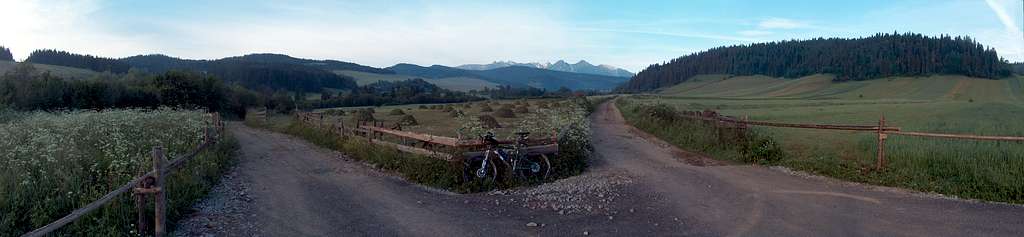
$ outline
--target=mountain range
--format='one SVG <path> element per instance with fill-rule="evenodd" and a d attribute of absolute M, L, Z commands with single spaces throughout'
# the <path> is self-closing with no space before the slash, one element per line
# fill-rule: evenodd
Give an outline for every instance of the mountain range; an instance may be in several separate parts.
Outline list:
<path fill-rule="evenodd" d="M 594 65 L 584 60 L 582 60 L 574 64 L 570 64 L 562 60 L 553 63 L 519 63 L 512 61 L 498 61 L 488 64 L 468 64 L 457 66 L 456 68 L 468 70 L 488 70 L 516 66 L 535 68 L 566 72 L 579 73 L 618 77 L 633 77 L 635 74 L 626 70 L 604 64 L 598 65 Z"/>
<path fill-rule="evenodd" d="M 172 70 L 187 70 L 215 75 L 227 81 L 260 91 L 275 91 L 279 90 L 317 92 L 324 88 L 345 90 L 355 88 L 359 83 L 366 84 L 381 80 L 392 81 L 419 78 L 447 89 L 466 90 L 493 88 L 504 85 L 521 88 L 530 87 L 554 91 L 563 87 L 573 90 L 610 90 L 623 83 L 630 78 L 552 70 L 561 68 L 567 71 L 591 64 L 585 62 L 574 64 L 561 62 L 545 66 L 553 69 L 519 66 L 498 67 L 485 70 L 469 70 L 437 65 L 426 67 L 410 64 L 399 64 L 386 68 L 379 68 L 334 60 L 320 60 L 297 58 L 286 55 L 262 53 L 208 60 L 183 59 L 159 54 L 133 56 L 119 59 L 77 54 L 54 50 L 37 50 L 25 61 L 39 64 L 84 69 L 79 71 L 126 73 L 129 69 L 141 72 L 160 73 Z M 11 69 L 14 64 L 3 64 L 0 71 Z M 74 73 L 75 77 L 89 77 L 84 73 Z"/>

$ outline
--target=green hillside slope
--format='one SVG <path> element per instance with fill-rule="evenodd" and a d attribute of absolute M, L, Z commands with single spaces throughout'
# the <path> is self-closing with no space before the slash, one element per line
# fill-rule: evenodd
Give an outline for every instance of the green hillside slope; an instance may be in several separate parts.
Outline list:
<path fill-rule="evenodd" d="M 445 89 L 460 91 L 479 90 L 487 87 L 494 88 L 498 86 L 499 84 L 476 78 L 466 77 L 448 77 L 435 79 L 424 78 L 424 80 Z M 379 81 L 401 81 L 420 77 L 397 74 L 379 74 L 366 72 L 343 70 L 332 71 L 337 74 L 351 77 L 356 79 L 356 83 L 360 85 L 360 86 L 370 84 Z"/>
<path fill-rule="evenodd" d="M 83 79 L 92 77 L 100 73 L 99 72 L 83 69 L 70 67 L 40 64 L 32 64 L 36 69 L 42 71 L 49 71 L 53 75 L 63 78 L 76 79 Z M 0 61 L 0 76 L 10 70 L 13 70 L 17 66 L 18 62 L 8 61 Z"/>
<path fill-rule="evenodd" d="M 829 74 L 816 74 L 794 79 L 782 79 L 758 75 L 754 76 L 732 76 L 716 74 L 696 76 L 680 84 L 660 90 L 659 94 L 665 95 L 687 97 L 744 98 L 792 98 L 815 99 L 896 99 L 919 100 L 953 100 L 994 102 L 1004 100 L 1017 101 L 1021 92 L 1021 78 L 1014 78 L 1003 80 L 992 80 L 953 75 L 946 75 L 922 77 L 894 77 L 865 81 L 833 82 L 834 76 Z"/>

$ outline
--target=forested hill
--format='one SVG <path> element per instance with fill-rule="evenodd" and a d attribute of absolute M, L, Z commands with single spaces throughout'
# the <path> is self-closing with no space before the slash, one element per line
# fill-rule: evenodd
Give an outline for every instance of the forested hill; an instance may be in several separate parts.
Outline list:
<path fill-rule="evenodd" d="M 395 74 L 395 72 L 385 69 L 377 68 L 353 63 L 334 60 L 318 60 L 295 58 L 287 55 L 277 54 L 262 53 L 260 54 L 251 54 L 243 56 L 224 58 L 228 60 L 235 59 L 253 62 L 280 63 L 286 63 L 299 64 L 319 68 L 330 71 L 343 70 L 364 72 L 382 74 Z"/>
<path fill-rule="evenodd" d="M 54 65 L 63 66 L 86 69 L 101 72 L 126 73 L 130 68 L 130 64 L 116 59 L 99 57 L 88 55 L 73 54 L 65 51 L 51 50 L 47 49 L 45 50 L 36 50 L 24 61 L 32 63 Z"/>
<path fill-rule="evenodd" d="M 952 37 L 948 36 L 932 37 L 909 33 L 904 34 L 879 34 L 870 37 L 853 39 L 835 38 L 821 38 L 809 40 L 796 40 L 724 47 L 720 47 L 674 59 L 667 63 L 652 65 L 640 72 L 618 90 L 625 91 L 645 91 L 677 84 L 697 75 L 706 74 L 763 75 L 792 78 L 821 73 L 836 74 L 836 80 L 864 80 L 894 76 L 920 76 L 936 74 L 954 74 L 985 78 L 1001 78 L 1011 75 L 1010 65 L 1000 58 L 994 49 L 987 48 L 968 37 Z"/>
<path fill-rule="evenodd" d="M 163 55 L 140 55 L 121 59 L 137 70 L 155 73 L 161 73 L 171 70 L 186 70 L 204 72 L 219 76 L 225 81 L 236 83 L 255 90 L 280 90 L 314 92 L 320 92 L 323 88 L 352 89 L 358 87 L 352 78 L 335 74 L 321 68 L 297 63 L 275 62 L 264 60 L 249 60 L 244 57 L 227 58 L 218 60 L 192 60 L 176 58 Z"/>
<path fill-rule="evenodd" d="M 5 47 L 1 46 L 0 47 L 0 61 L 14 61 L 13 56 L 9 49 Z"/>
<path fill-rule="evenodd" d="M 628 78 L 567 72 L 520 66 L 505 67 L 487 70 L 467 70 L 437 65 L 426 67 L 410 64 L 398 64 L 387 69 L 401 74 L 433 79 L 460 77 L 476 78 L 503 85 L 507 85 L 519 88 L 531 87 L 553 91 L 564 87 L 575 90 L 610 90 L 624 82 Z"/>

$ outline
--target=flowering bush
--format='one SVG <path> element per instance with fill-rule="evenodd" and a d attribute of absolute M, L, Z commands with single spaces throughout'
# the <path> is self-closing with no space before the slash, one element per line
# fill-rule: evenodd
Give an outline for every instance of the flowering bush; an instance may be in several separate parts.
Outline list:
<path fill-rule="evenodd" d="M 101 112 L 89 112 L 83 111 L 54 113 L 36 112 L 23 114 L 0 124 L 0 175 L 0 236 L 15 236 L 47 224 L 96 199 L 129 181 L 141 173 L 151 170 L 151 151 L 154 146 L 163 146 L 169 159 L 193 150 L 203 141 L 203 130 L 208 121 L 205 114 L 193 111 L 160 109 L 156 110 L 112 110 Z M 180 210 L 185 208 L 211 185 L 233 150 L 234 142 L 222 142 L 168 178 L 169 215 L 172 220 L 184 214 Z M 122 195 L 118 199 L 95 212 L 59 230 L 58 235 L 99 235 L 103 236 L 128 235 L 133 229 L 135 212 L 130 195 Z"/>

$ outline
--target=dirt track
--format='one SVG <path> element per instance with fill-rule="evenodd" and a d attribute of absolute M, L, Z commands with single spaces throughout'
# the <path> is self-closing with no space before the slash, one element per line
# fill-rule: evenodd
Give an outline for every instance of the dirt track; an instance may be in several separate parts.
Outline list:
<path fill-rule="evenodd" d="M 239 235 L 232 231 L 247 222 L 261 230 L 240 235 L 281 236 L 453 236 L 482 236 L 591 235 L 786 236 L 1017 236 L 1024 234 L 1024 207 L 941 199 L 906 192 L 796 176 L 764 167 L 750 166 L 693 166 L 709 160 L 643 138 L 626 126 L 613 106 L 606 103 L 592 117 L 596 154 L 592 167 L 583 175 L 536 187 L 485 194 L 458 195 L 414 185 L 346 158 L 342 154 L 324 149 L 291 137 L 233 124 L 229 127 L 243 146 L 236 176 L 248 189 L 245 213 L 226 217 L 203 208 L 190 220 L 218 220 L 212 225 L 181 225 L 183 235 Z"/>

